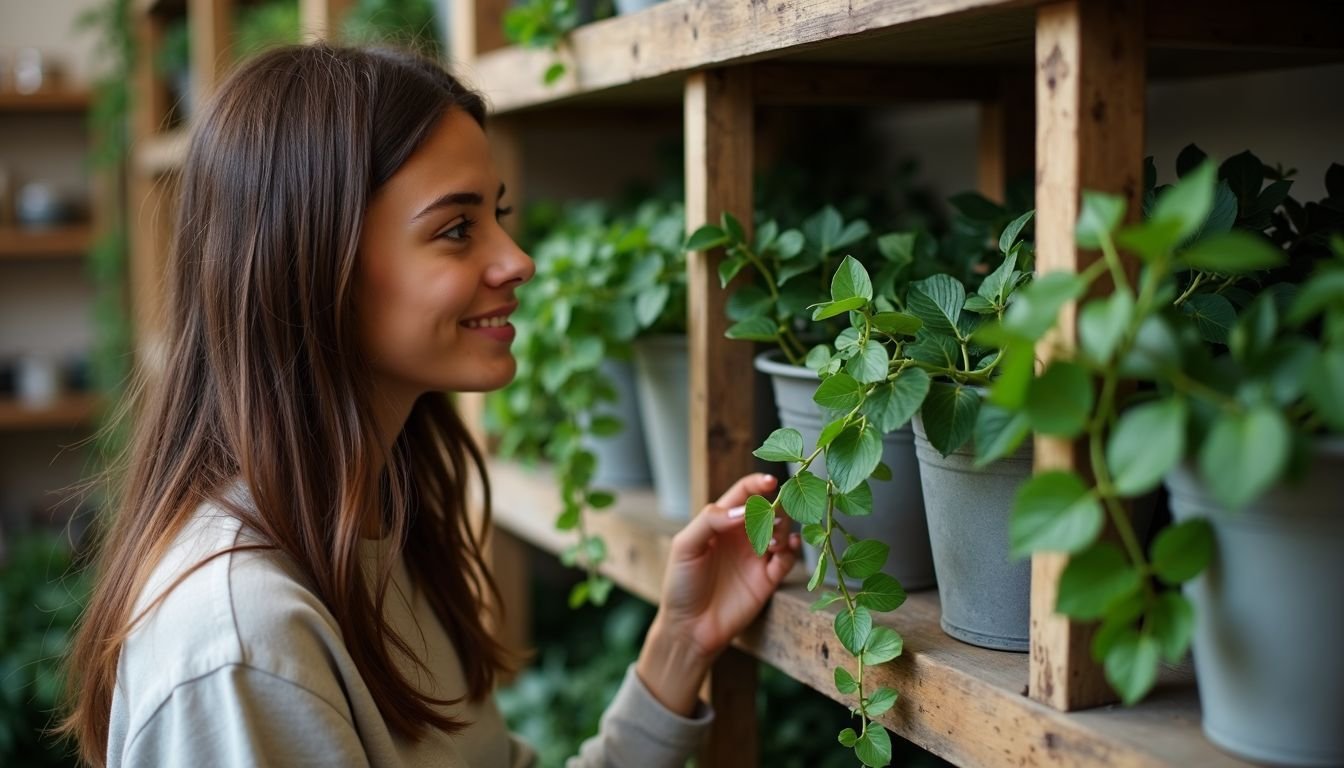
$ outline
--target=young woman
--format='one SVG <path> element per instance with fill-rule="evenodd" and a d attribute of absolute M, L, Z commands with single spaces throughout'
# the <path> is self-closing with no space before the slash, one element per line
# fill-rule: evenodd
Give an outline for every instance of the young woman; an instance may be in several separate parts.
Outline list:
<path fill-rule="evenodd" d="M 274 51 L 246 63 L 226 82 L 196 127 L 180 182 L 182 193 L 168 277 L 168 315 L 159 371 L 136 386 L 132 441 L 115 512 L 102 528 L 97 584 L 68 661 L 71 709 L 63 725 L 90 764 L 113 766 L 526 766 L 534 762 L 530 749 L 509 736 L 490 697 L 497 674 L 511 662 L 482 615 L 498 598 L 467 512 L 474 482 L 489 496 L 481 457 L 442 392 L 498 389 L 514 376 L 508 315 L 533 266 L 497 222 L 509 210 L 485 140 L 483 100 L 432 63 L 404 54 L 313 46 Z M 757 613 L 795 561 L 798 540 L 781 527 L 767 557 L 754 557 L 735 511 L 750 494 L 774 492 L 772 477 L 745 477 L 673 539 L 659 614 L 597 734 L 571 766 L 678 766 L 694 750 L 711 717 L 696 693 L 712 660 Z"/>

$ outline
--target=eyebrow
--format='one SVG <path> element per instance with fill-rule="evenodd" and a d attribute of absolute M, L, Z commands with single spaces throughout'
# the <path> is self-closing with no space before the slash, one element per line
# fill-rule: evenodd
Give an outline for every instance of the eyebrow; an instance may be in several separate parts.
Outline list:
<path fill-rule="evenodd" d="M 443 195 L 433 201 L 412 218 L 410 223 L 414 224 L 434 212 L 445 207 L 462 206 L 481 206 L 484 201 L 480 194 L 472 192 L 451 192 Z M 499 187 L 496 200 L 502 200 L 506 191 L 506 185 L 501 183 Z"/>

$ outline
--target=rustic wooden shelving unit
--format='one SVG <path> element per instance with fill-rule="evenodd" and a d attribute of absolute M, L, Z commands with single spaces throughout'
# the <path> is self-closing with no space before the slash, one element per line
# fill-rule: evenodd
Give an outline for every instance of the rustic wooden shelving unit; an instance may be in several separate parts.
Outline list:
<path fill-rule="evenodd" d="M 91 99 L 91 93 L 85 90 L 47 90 L 27 94 L 8 92 L 0 93 L 0 113 L 53 113 L 82 112 L 88 109 Z"/>
<path fill-rule="evenodd" d="M 93 230 L 88 224 L 80 224 L 36 229 L 29 229 L 13 227 L 0 227 L 0 260 L 15 260 L 84 257 L 92 244 Z"/>
<path fill-rule="evenodd" d="M 72 394 L 61 398 L 49 406 L 38 408 L 27 407 L 9 399 L 0 399 L 0 432 L 13 431 L 28 431 L 73 428 L 85 428 L 93 425 L 101 405 L 101 400 L 96 395 L 82 394 Z"/>
<path fill-rule="evenodd" d="M 590 108 L 681 104 L 684 123 L 687 230 L 728 212 L 751 222 L 755 107 L 763 105 L 874 104 L 942 97 L 980 101 L 980 191 L 998 197 L 1009 174 L 1035 168 L 1039 270 L 1079 270 L 1095 257 L 1075 249 L 1072 234 L 1082 188 L 1125 194 L 1137 212 L 1144 154 L 1145 90 L 1148 81 L 1344 61 L 1344 39 L 1329 3 L 1293 0 L 1264 15 L 1252 1 L 1148 3 L 1139 0 L 823 0 L 804 2 L 722 3 L 675 0 L 577 29 L 561 54 L 569 69 L 563 81 L 547 87 L 540 78 L 554 54 L 504 45 L 498 23 L 508 2 L 480 0 L 455 4 L 453 52 L 461 73 L 488 95 L 495 111 L 491 128 L 498 166 L 510 190 L 522 190 L 522 124 Z M 1119 708 L 1088 653 L 1089 631 L 1053 614 L 1055 580 L 1065 560 L 1040 555 L 1033 560 L 1032 647 L 1027 655 L 972 648 L 941 633 L 936 592 L 916 594 L 886 621 L 906 638 L 905 654 L 876 673 L 903 698 L 881 721 L 892 731 L 959 765 L 1243 765 L 1210 745 L 1200 731 L 1198 703 L 1190 668 L 1165 668 L 1157 690 L 1139 707 Z M 697 253 L 690 258 L 691 444 L 692 502 L 703 503 L 752 466 L 752 388 L 741 384 L 741 372 L 751 371 L 752 345 L 727 340 L 716 253 Z M 785 588 L 715 669 L 708 690 L 719 717 L 699 765 L 756 765 L 755 660 L 760 659 L 845 704 L 832 683 L 832 615 L 810 612 L 811 597 L 797 584 Z M 527 596 L 517 548 L 525 542 L 557 555 L 571 540 L 551 527 L 559 499 L 547 472 L 496 461 L 491 465 L 496 556 L 511 616 L 524 615 Z M 618 585 L 647 600 L 657 601 L 668 542 L 676 527 L 647 514 L 655 506 L 648 492 L 624 492 L 616 509 L 592 516 L 591 528 L 606 539 L 611 556 L 603 569 Z M 1076 461 L 1072 444 L 1037 439 L 1037 469 L 1070 466 Z M 480 397 L 460 398 L 469 422 L 480 427 Z M 1035 122 L 1019 106 L 1034 93 Z M 525 625 L 506 633 L 524 637 Z"/>

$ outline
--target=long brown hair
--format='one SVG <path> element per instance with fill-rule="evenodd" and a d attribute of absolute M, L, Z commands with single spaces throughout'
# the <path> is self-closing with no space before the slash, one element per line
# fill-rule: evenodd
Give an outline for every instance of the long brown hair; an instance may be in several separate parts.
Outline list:
<path fill-rule="evenodd" d="M 140 617 L 131 615 L 150 572 L 202 501 L 224 504 L 271 547 L 301 567 L 338 623 L 348 650 L 392 731 L 417 738 L 428 726 L 454 732 L 467 725 L 434 709 L 453 702 L 422 695 L 397 669 L 391 650 L 416 657 L 381 617 L 391 564 L 368 585 L 356 549 L 371 512 L 382 510 L 382 532 L 398 547 L 463 660 L 470 701 L 483 699 L 512 658 L 486 628 L 486 608 L 500 603 L 482 553 L 482 533 L 468 522 L 469 484 L 480 482 L 488 521 L 489 495 L 481 454 L 443 394 L 422 395 L 391 450 L 381 445 L 370 408 L 370 376 L 358 349 L 353 291 L 363 216 L 372 194 L 399 169 L 446 111 L 460 108 L 484 125 L 484 101 L 435 64 L 407 53 L 314 46 L 281 48 L 248 61 L 224 83 L 195 128 L 180 181 L 181 197 L 168 271 L 166 331 L 157 375 L 140 369 L 123 412 L 130 421 L 132 440 L 122 466 L 114 470 L 113 503 L 98 530 L 95 588 L 67 660 L 68 713 L 59 730 L 77 741 L 84 760 L 103 765 L 120 648 Z M 251 505 L 230 504 L 222 492 L 239 478 L 251 493 Z"/>

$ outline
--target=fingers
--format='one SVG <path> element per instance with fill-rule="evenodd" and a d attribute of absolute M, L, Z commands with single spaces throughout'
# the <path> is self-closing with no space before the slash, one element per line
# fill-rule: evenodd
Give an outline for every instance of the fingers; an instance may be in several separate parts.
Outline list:
<path fill-rule="evenodd" d="M 788 548 L 777 548 L 766 564 L 766 575 L 772 586 L 778 586 L 794 567 L 801 549 L 801 537 L 795 533 L 788 536 Z"/>
<path fill-rule="evenodd" d="M 730 508 L 740 506 L 746 503 L 747 499 L 753 495 L 771 495 L 776 489 L 778 482 L 772 475 L 761 473 L 755 473 L 741 478 L 726 492 L 719 499 L 716 503 L 719 507 Z"/>

